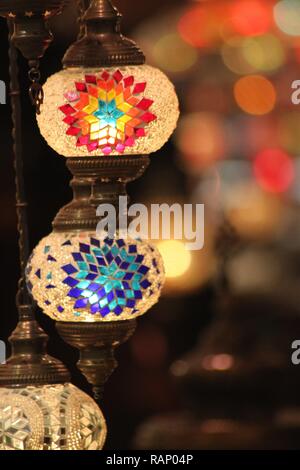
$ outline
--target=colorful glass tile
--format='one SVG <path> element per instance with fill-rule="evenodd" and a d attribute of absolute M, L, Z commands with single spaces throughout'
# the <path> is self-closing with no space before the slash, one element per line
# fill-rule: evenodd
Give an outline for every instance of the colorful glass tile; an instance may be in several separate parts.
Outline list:
<path fill-rule="evenodd" d="M 32 294 L 44 312 L 56 320 L 73 321 L 102 321 L 123 320 L 133 318 L 144 313 L 158 300 L 164 278 L 163 265 L 162 260 L 157 250 L 153 251 L 151 245 L 140 240 L 115 238 L 97 239 L 90 233 L 84 233 L 68 235 L 67 233 L 54 233 L 43 239 L 30 258 L 26 271 L 28 286 Z M 157 267 L 161 268 L 161 274 L 156 274 Z"/>
<path fill-rule="evenodd" d="M 128 246 L 128 250 L 124 249 L 123 244 L 118 240 L 106 239 L 100 251 L 103 256 L 98 256 L 99 250 L 94 248 L 96 240 L 90 239 L 90 245 L 82 243 L 79 244 L 79 253 L 72 253 L 74 261 L 74 265 L 64 265 L 61 269 L 69 275 L 62 281 L 71 287 L 67 295 L 72 298 L 76 299 L 74 307 L 78 310 L 89 307 L 91 314 L 95 314 L 99 312 L 102 316 L 106 316 L 110 312 L 120 315 L 126 306 L 126 291 L 133 291 L 133 300 L 127 306 L 135 307 L 136 300 L 142 298 L 142 292 L 152 284 L 145 277 L 150 268 L 142 264 L 144 260 L 144 256 L 137 254 L 137 246 L 132 244 Z M 98 283 L 88 278 L 91 271 L 96 273 L 101 282 Z M 83 279 L 79 284 L 77 280 L 71 276 L 76 273 Z M 127 279 L 131 281 L 123 285 L 121 281 Z M 138 274 L 138 280 L 135 278 Z"/>
<path fill-rule="evenodd" d="M 136 83 L 133 76 L 124 77 L 119 70 L 111 74 L 106 71 L 99 75 L 86 75 L 84 81 L 75 83 L 75 90 L 71 90 L 63 95 L 68 102 L 58 108 L 64 115 L 63 122 L 69 125 L 66 134 L 75 137 L 77 147 L 86 146 L 89 152 L 100 149 L 105 156 L 114 151 L 120 154 L 124 153 L 126 147 L 134 146 L 137 139 L 146 136 L 145 126 L 158 118 L 149 111 L 154 101 L 143 96 L 147 83 Z"/>

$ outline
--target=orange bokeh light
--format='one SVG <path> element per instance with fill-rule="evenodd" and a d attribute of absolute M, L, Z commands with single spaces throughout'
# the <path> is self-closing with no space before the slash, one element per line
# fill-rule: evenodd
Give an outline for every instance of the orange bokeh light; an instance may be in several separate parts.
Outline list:
<path fill-rule="evenodd" d="M 227 17 L 228 9 L 226 2 L 223 2 L 218 5 L 198 5 L 187 10 L 180 19 L 178 23 L 178 30 L 181 37 L 189 44 L 195 47 L 207 47 L 219 40 L 221 34 L 222 24 Z"/>
<path fill-rule="evenodd" d="M 231 5 L 230 12 L 230 22 L 234 30 L 239 34 L 246 36 L 260 35 L 269 31 L 273 22 L 273 12 L 272 8 L 275 2 L 267 0 L 237 0 Z"/>
<path fill-rule="evenodd" d="M 258 115 L 263 115 L 269 113 L 274 108 L 276 101 L 276 91 L 272 83 L 265 77 L 258 75 L 251 75 L 242 78 L 237 81 L 234 87 L 234 93 L 235 99 L 240 108 L 249 114 Z"/>
<path fill-rule="evenodd" d="M 292 183 L 295 175 L 294 165 L 292 160 L 289 155 L 280 149 L 265 149 L 256 156 L 253 164 L 254 174 L 257 181 L 264 190 L 275 193 L 281 193 L 286 191 Z"/>

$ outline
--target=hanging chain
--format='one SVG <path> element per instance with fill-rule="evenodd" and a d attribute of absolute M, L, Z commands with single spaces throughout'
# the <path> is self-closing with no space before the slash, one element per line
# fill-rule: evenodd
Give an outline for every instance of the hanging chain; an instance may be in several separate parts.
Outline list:
<path fill-rule="evenodd" d="M 29 94 L 31 101 L 33 105 L 36 109 L 36 113 L 40 115 L 40 108 L 43 103 L 44 98 L 44 94 L 42 86 L 40 83 L 41 76 L 39 68 L 39 60 L 32 60 L 28 62 L 30 68 L 28 74 L 29 80 L 31 81 L 31 85 L 29 89 Z"/>
<path fill-rule="evenodd" d="M 19 244 L 20 268 L 21 276 L 18 285 L 18 290 L 16 298 L 16 303 L 21 316 L 22 309 L 19 308 L 26 305 L 28 306 L 33 305 L 26 286 L 25 275 L 25 271 L 29 253 L 29 245 L 27 217 L 27 204 L 25 198 L 25 192 L 23 174 L 23 157 L 22 146 L 21 115 L 20 90 L 18 76 L 18 63 L 17 65 L 18 53 L 12 41 L 13 26 L 11 21 L 8 21 L 9 31 L 9 64 L 10 86 L 10 93 L 11 101 L 13 129 L 12 127 L 13 153 L 15 174 L 16 202 L 17 228 L 19 236 L 18 242 Z"/>
<path fill-rule="evenodd" d="M 89 6 L 90 2 L 90 0 L 77 0 L 78 19 L 79 29 L 78 40 L 82 38 L 84 36 L 85 32 L 85 24 L 83 20 L 83 17 L 86 11 Z"/>

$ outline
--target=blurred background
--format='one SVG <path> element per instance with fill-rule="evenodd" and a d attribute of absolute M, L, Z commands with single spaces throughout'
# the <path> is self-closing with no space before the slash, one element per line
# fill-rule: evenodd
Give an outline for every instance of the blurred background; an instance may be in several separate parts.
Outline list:
<path fill-rule="evenodd" d="M 106 449 L 149 448 L 190 449 L 299 448 L 300 436 L 300 368 L 291 363 L 291 343 L 300 336 L 300 110 L 291 100 L 293 80 L 300 79 L 300 2 L 296 0 L 114 0 L 123 15 L 123 31 L 137 41 L 146 54 L 148 63 L 162 69 L 174 83 L 180 100 L 181 118 L 176 132 L 170 142 L 160 151 L 152 156 L 150 168 L 142 179 L 130 185 L 129 192 L 133 200 L 147 204 L 154 202 L 205 203 L 205 246 L 203 250 L 187 252 L 182 242 L 171 240 L 158 243 L 166 264 L 167 282 L 160 303 L 138 321 L 138 328 L 132 340 L 118 351 L 119 367 L 107 384 L 103 408 L 110 429 Z M 53 152 L 40 136 L 26 92 L 28 84 L 26 64 L 20 58 L 20 77 L 23 89 L 24 153 L 32 248 L 51 230 L 51 222 L 59 208 L 70 199 L 69 175 L 63 158 Z M 0 338 L 6 340 L 16 323 L 15 294 L 18 275 L 18 261 L 12 161 L 10 107 L 0 105 L 0 118 L 1 284 Z M 63 14 L 51 22 L 55 38 L 41 65 L 43 81 L 61 68 L 61 57 L 77 35 L 76 2 L 72 0 Z M 89 391 L 88 386 L 75 370 L 77 354 L 58 338 L 52 322 L 39 312 L 38 319 L 50 335 L 50 353 L 64 360 L 73 372 L 74 383 Z M 5 21 L 0 19 L 0 79 L 8 83 L 7 32 Z"/>

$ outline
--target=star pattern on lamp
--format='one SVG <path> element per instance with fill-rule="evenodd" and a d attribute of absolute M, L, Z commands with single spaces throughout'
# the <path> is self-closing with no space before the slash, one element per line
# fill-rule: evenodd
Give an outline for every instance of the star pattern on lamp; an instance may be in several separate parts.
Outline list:
<path fill-rule="evenodd" d="M 110 73 L 106 71 L 101 74 L 85 75 L 84 81 L 75 82 L 75 90 L 68 91 L 64 96 L 68 103 L 58 108 L 65 115 L 63 122 L 69 126 L 65 134 L 76 137 L 76 146 L 86 146 L 89 152 L 100 149 L 104 155 L 108 155 L 114 151 L 122 155 L 127 147 L 133 147 L 137 139 L 145 137 L 147 125 L 158 118 L 150 110 L 154 100 L 146 98 L 144 92 L 147 86 L 147 82 L 136 83 L 133 76 L 124 77 L 119 69 L 115 73 Z"/>
<path fill-rule="evenodd" d="M 68 285 L 70 289 L 67 295 L 74 300 L 74 310 L 90 308 L 91 314 L 101 313 L 102 318 L 112 312 L 117 315 L 121 314 L 125 308 L 130 308 L 134 311 L 137 301 L 143 299 L 143 291 L 152 285 L 147 278 L 149 267 L 143 264 L 144 256 L 137 253 L 137 247 L 134 243 L 127 247 L 122 239 L 113 240 L 108 238 L 104 240 L 104 244 L 100 247 L 99 240 L 91 238 L 91 244 L 83 243 L 79 243 L 79 252 L 72 253 L 73 258 L 75 263 L 62 266 L 63 271 L 68 275 L 63 282 Z"/>

